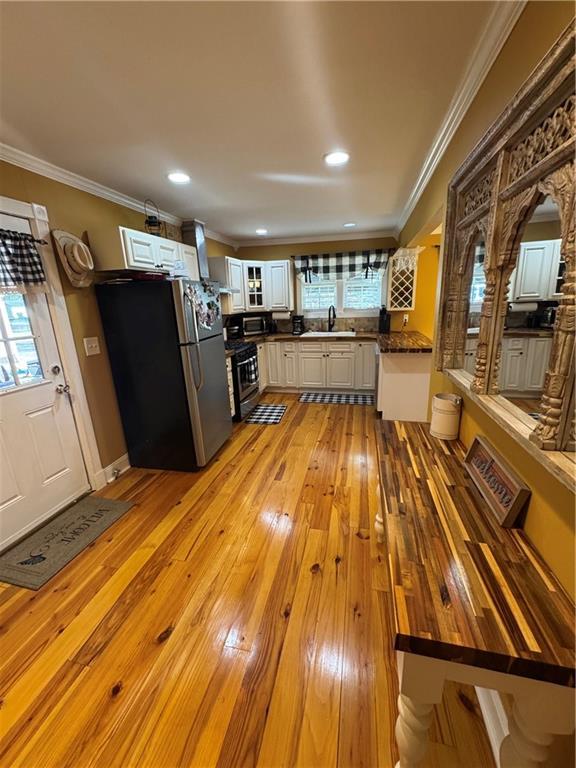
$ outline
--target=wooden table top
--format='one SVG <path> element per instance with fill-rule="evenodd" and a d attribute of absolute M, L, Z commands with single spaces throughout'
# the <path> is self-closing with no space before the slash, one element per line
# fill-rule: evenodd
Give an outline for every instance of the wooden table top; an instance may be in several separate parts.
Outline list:
<path fill-rule="evenodd" d="M 385 534 L 395 614 L 395 649 L 566 686 L 574 687 L 574 605 L 520 529 L 502 529 L 493 518 L 463 466 L 464 447 L 459 442 L 445 442 L 431 437 L 426 424 L 381 421 L 376 425 Z"/>
<path fill-rule="evenodd" d="M 378 339 L 381 353 L 427 353 L 432 352 L 433 344 L 429 338 L 417 331 L 402 331 L 398 332 L 391 332 L 387 334 L 379 334 Z"/>

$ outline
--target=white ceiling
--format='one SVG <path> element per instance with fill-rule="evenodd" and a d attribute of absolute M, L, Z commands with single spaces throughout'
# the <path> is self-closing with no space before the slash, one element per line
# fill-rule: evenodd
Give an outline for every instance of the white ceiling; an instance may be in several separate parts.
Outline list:
<path fill-rule="evenodd" d="M 342 233 L 344 221 L 357 221 L 357 233 L 396 228 L 427 156 L 465 74 L 495 5 L 491 2 L 381 2 L 150 3 L 1 3 L 2 140 L 9 145 L 141 200 L 151 196 L 161 208 L 183 218 L 196 217 L 236 241 L 253 240 L 256 227 L 268 227 L 270 238 Z M 322 162 L 323 153 L 340 146 L 352 153 L 346 168 L 327 169 Z M 192 184 L 175 188 L 165 177 L 173 169 L 189 172 Z"/>

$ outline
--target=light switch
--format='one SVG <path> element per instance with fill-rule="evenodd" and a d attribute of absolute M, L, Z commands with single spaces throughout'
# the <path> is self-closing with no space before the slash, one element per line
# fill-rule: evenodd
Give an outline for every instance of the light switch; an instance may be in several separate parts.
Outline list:
<path fill-rule="evenodd" d="M 87 356 L 97 355 L 100 354 L 100 348 L 99 341 L 98 337 L 86 337 L 83 339 L 86 355 Z"/>

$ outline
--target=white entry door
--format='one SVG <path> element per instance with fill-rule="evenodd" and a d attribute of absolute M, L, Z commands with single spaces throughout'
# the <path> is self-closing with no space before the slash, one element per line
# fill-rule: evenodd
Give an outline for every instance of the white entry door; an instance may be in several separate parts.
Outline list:
<path fill-rule="evenodd" d="M 90 489 L 85 469 L 80 445 L 45 294 L 23 295 L 15 293 L 0 293 L 0 549 L 4 549 L 19 539 L 27 532 Z M 29 220 L 0 214 L 0 228 L 30 233 Z"/>

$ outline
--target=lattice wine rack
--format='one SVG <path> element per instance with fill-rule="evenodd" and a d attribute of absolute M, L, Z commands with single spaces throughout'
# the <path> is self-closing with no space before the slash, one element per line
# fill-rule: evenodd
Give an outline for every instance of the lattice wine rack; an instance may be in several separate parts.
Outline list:
<path fill-rule="evenodd" d="M 388 310 L 414 310 L 415 297 L 417 264 L 417 249 L 400 249 L 390 257 L 388 265 Z"/>

